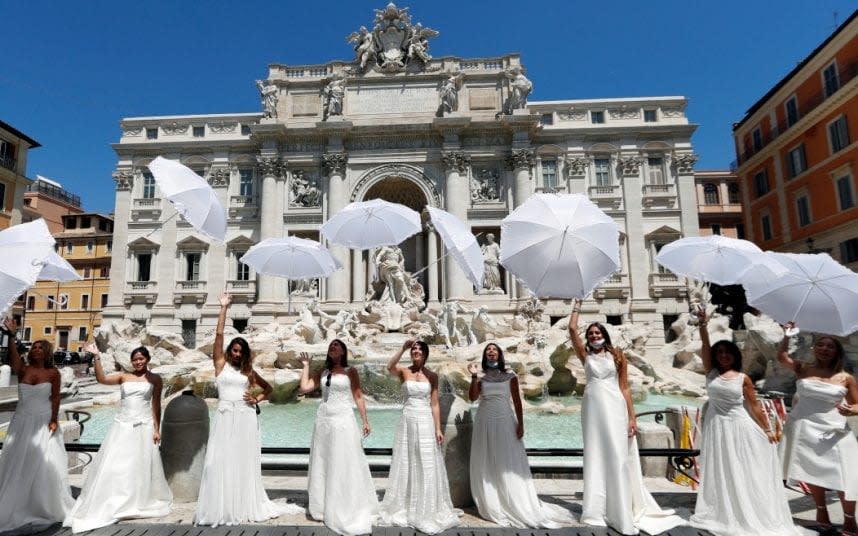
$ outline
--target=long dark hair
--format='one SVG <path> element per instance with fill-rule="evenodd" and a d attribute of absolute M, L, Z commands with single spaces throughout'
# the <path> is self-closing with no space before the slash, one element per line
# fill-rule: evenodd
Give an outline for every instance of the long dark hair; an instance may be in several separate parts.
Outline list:
<path fill-rule="evenodd" d="M 230 350 L 236 343 L 241 347 L 239 369 L 241 373 L 252 379 L 252 372 L 253 374 L 251 351 L 248 342 L 242 337 L 236 337 L 231 340 L 227 346 L 227 350 Z"/>
<path fill-rule="evenodd" d="M 602 323 L 594 322 L 588 325 L 584 333 L 585 337 L 585 346 L 588 352 L 593 352 L 597 349 L 590 347 L 589 339 L 587 335 L 592 327 L 596 327 L 600 332 L 605 342 L 603 348 L 612 355 L 616 367 L 618 371 L 625 362 L 625 356 L 612 345 L 611 339 L 608 331 Z"/>
<path fill-rule="evenodd" d="M 429 352 L 429 347 L 427 343 L 421 340 L 416 340 L 413 344 L 418 345 L 423 355 L 423 363 L 420 368 L 423 368 L 428 360 Z M 409 350 L 409 356 L 410 354 L 410 348 Z"/>
<path fill-rule="evenodd" d="M 710 347 L 710 354 L 715 361 L 717 370 L 722 374 L 728 370 L 733 370 L 738 372 L 742 372 L 742 355 L 740 350 L 734 342 L 726 340 L 719 340 Z M 719 367 L 715 358 L 719 348 L 722 347 L 726 348 L 728 352 L 732 355 L 733 359 L 727 370 L 723 370 Z"/>
<path fill-rule="evenodd" d="M 504 355 L 503 351 L 500 346 L 495 343 L 487 343 L 482 353 L 482 359 L 481 364 L 484 372 L 489 370 L 488 364 L 488 360 L 486 354 L 487 350 L 489 346 L 493 346 L 497 349 L 498 355 L 498 370 L 505 373 L 506 369 Z"/>
<path fill-rule="evenodd" d="M 328 372 L 328 375 L 326 381 L 326 386 L 329 387 L 330 385 L 334 363 L 330 355 L 330 349 L 333 344 L 339 344 L 343 351 L 343 355 L 340 361 L 340 365 L 344 368 L 348 368 L 348 352 L 346 344 L 341 339 L 333 339 L 329 344 L 328 350 L 326 355 L 325 368 Z"/>

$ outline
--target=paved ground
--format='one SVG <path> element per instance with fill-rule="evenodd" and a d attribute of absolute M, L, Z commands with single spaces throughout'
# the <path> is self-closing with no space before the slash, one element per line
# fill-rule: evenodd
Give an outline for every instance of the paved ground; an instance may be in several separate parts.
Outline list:
<path fill-rule="evenodd" d="M 175 504 L 172 514 L 163 518 L 125 522 L 88 533 L 93 536 L 326 536 L 332 533 L 321 524 L 303 515 L 283 516 L 263 524 L 232 527 L 193 527 L 192 522 L 195 503 Z M 545 536 L 594 536 L 617 535 L 614 531 L 575 525 L 555 530 L 533 530 L 503 529 L 478 517 L 475 509 L 466 509 L 461 519 L 460 527 L 446 531 L 445 535 L 482 536 L 496 535 Z M 543 500 L 565 506 L 577 516 L 581 513 L 582 480 L 571 478 L 535 479 L 537 490 Z M 306 476 L 274 472 L 268 472 L 263 478 L 270 497 L 279 502 L 285 500 L 306 507 L 308 499 L 306 489 Z M 646 485 L 663 507 L 675 508 L 686 519 L 693 509 L 696 495 L 693 491 L 663 479 L 647 478 Z M 790 506 L 797 523 L 808 529 L 818 528 L 812 520 L 816 512 L 812 501 L 809 497 L 788 490 Z M 385 536 L 409 536 L 416 533 L 412 530 L 386 527 L 375 527 L 373 534 Z M 687 527 L 682 527 L 670 532 L 670 536 L 704 536 L 708 533 Z M 832 495 L 830 513 L 834 524 L 842 524 L 842 511 Z M 44 536 L 72 536 L 69 530 L 56 527 L 44 532 Z M 71 483 L 76 495 L 83 481 L 83 475 L 71 475 Z M 375 478 L 376 488 L 383 491 L 386 478 Z M 817 534 L 817 530 L 807 530 L 808 535 Z"/>

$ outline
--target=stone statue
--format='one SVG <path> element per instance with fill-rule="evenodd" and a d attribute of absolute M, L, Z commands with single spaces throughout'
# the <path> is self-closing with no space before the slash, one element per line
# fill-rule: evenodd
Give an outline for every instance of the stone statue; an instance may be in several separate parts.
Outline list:
<path fill-rule="evenodd" d="M 485 238 L 486 242 L 480 247 L 484 258 L 484 273 L 483 288 L 487 290 L 502 290 L 499 258 L 500 254 L 500 247 L 495 241 L 495 237 L 493 233 L 487 233 Z"/>
<path fill-rule="evenodd" d="M 264 117 L 269 118 L 277 118 L 277 104 L 278 100 L 277 91 L 277 86 L 272 83 L 265 83 L 260 80 L 256 80 L 256 84 L 260 94 L 261 101 Z"/>
<path fill-rule="evenodd" d="M 339 77 L 335 77 L 329 82 L 323 90 L 323 119 L 326 120 L 332 116 L 341 116 L 343 112 L 343 102 L 345 94 L 345 79 Z"/>
<path fill-rule="evenodd" d="M 481 305 L 473 315 L 469 328 L 477 343 L 481 343 L 502 337 L 509 336 L 512 331 L 510 327 L 499 322 L 489 314 L 487 306 Z"/>
<path fill-rule="evenodd" d="M 407 8 L 399 9 L 393 3 L 389 3 L 384 10 L 376 10 L 372 31 L 363 26 L 348 36 L 347 40 L 354 45 L 356 66 L 345 68 L 350 73 L 361 73 L 371 68 L 378 69 L 387 72 L 401 72 L 412 63 L 424 69 L 431 59 L 429 52 L 429 39 L 438 36 L 437 31 L 424 27 L 419 23 L 413 25 Z"/>
<path fill-rule="evenodd" d="M 445 302 L 437 320 L 437 324 L 440 337 L 444 339 L 444 344 L 449 348 L 456 346 L 465 346 L 476 343 L 476 338 L 470 328 L 470 322 L 465 316 L 460 316 L 460 313 L 467 314 L 470 312 L 458 302 Z"/>
<path fill-rule="evenodd" d="M 446 113 L 452 113 L 458 109 L 458 93 L 463 75 L 460 73 L 456 74 L 450 73 L 441 85 L 440 92 L 440 110 L 442 115 Z"/>
<path fill-rule="evenodd" d="M 491 169 L 481 169 L 474 172 L 471 181 L 471 199 L 473 203 L 478 203 L 496 201 L 500 201 L 499 173 L 495 170 Z"/>
<path fill-rule="evenodd" d="M 326 330 L 326 339 L 339 338 L 349 341 L 353 339 L 356 335 L 360 321 L 357 314 L 354 310 L 339 310 L 336 315 L 328 314 L 320 308 L 317 300 L 313 300 L 308 306 L 309 310 L 319 315 L 321 326 Z"/>
<path fill-rule="evenodd" d="M 407 273 L 404 266 L 404 257 L 401 250 L 398 246 L 383 246 L 375 253 L 374 260 L 378 276 L 378 281 L 384 286 L 377 300 L 381 302 L 392 302 L 398 304 L 405 304 L 410 299 L 410 277 Z"/>
<path fill-rule="evenodd" d="M 292 293 L 298 295 L 316 296 L 318 291 L 318 279 L 300 279 L 298 280 L 294 280 L 290 282 L 292 286 Z"/>
<path fill-rule="evenodd" d="M 357 62 L 362 70 L 365 69 L 370 60 L 376 60 L 376 46 L 374 34 L 368 31 L 365 26 L 361 26 L 358 32 L 354 32 L 346 38 L 348 42 L 355 44 L 355 62 Z"/>
<path fill-rule="evenodd" d="M 432 58 L 428 53 L 428 46 L 429 48 L 428 38 L 437 36 L 438 32 L 428 28 L 423 28 L 422 24 L 418 22 L 416 25 L 412 26 L 409 35 L 407 42 L 407 56 L 409 60 L 418 59 L 424 63 L 428 63 Z"/>
<path fill-rule="evenodd" d="M 525 76 L 523 67 L 515 66 L 504 71 L 504 75 L 510 80 L 510 85 L 511 93 L 505 107 L 505 113 L 509 115 L 516 109 L 523 109 L 526 107 L 527 99 L 533 88 L 532 82 Z"/>
<path fill-rule="evenodd" d="M 290 206 L 303 207 L 317 207 L 321 205 L 321 190 L 316 186 L 315 181 L 306 178 L 303 170 L 297 170 L 292 173 Z"/>

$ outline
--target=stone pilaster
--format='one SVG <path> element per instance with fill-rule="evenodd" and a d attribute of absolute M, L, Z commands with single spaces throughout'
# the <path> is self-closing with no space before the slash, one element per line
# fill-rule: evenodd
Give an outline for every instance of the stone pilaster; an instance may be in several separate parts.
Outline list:
<path fill-rule="evenodd" d="M 446 171 L 445 194 L 445 200 L 446 210 L 464 222 L 467 222 L 467 210 L 470 197 L 468 179 L 467 175 L 470 162 L 468 155 L 461 151 L 444 151 L 441 156 Z M 472 287 L 465 274 L 450 254 L 445 259 L 446 276 L 446 289 L 445 296 L 447 300 L 470 298 L 473 294 Z"/>
<path fill-rule="evenodd" d="M 113 237 L 113 250 L 115 254 L 110 266 L 110 284 L 108 294 L 108 307 L 102 310 L 103 318 L 123 318 L 126 310 L 123 304 L 123 300 L 127 282 L 131 279 L 126 272 L 130 262 L 128 255 L 128 228 L 127 223 L 131 220 L 132 198 L 132 190 L 134 178 L 134 172 L 130 169 L 118 169 L 113 174 L 116 189 L 114 211 L 114 221 L 118 223 L 123 221 L 126 225 L 115 225 Z M 91 299 L 95 299 L 94 295 Z"/>
<path fill-rule="evenodd" d="M 529 148 L 523 148 L 517 149 L 513 148 L 507 159 L 508 164 L 513 171 L 513 197 L 514 207 L 518 207 L 530 196 L 533 191 L 533 186 L 531 176 L 531 171 L 534 161 L 534 151 Z"/>
<path fill-rule="evenodd" d="M 347 155 L 343 153 L 324 153 L 323 158 L 323 166 L 327 172 L 328 208 L 327 220 L 331 218 L 346 206 L 349 202 L 349 194 L 346 181 L 346 173 Z M 349 262 L 349 252 L 346 247 L 328 243 L 328 246 L 332 254 L 342 265 L 343 269 L 337 271 L 327 278 L 327 302 L 344 303 L 350 301 Z"/>
<path fill-rule="evenodd" d="M 282 225 L 282 212 L 278 211 L 277 188 L 277 181 L 282 169 L 282 163 L 276 154 L 269 153 L 257 156 L 258 168 L 261 176 L 260 215 L 260 241 L 278 236 Z M 258 304 L 272 304 L 276 302 L 276 293 L 275 289 L 276 281 L 274 277 L 257 274 L 258 292 Z"/>

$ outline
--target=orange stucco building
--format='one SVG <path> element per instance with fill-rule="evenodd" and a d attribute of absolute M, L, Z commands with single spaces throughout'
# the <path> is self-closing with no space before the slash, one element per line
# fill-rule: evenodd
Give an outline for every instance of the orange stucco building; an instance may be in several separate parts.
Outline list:
<path fill-rule="evenodd" d="M 847 266 L 858 270 L 858 140 L 858 9 L 842 25 L 749 109 L 733 130 L 738 158 L 736 172 L 742 197 L 744 226 L 747 237 L 764 249 L 796 252 L 825 251 Z"/>
<path fill-rule="evenodd" d="M 728 170 L 700 170 L 694 172 L 698 210 L 699 236 L 718 234 L 732 238 L 746 238 L 739 185 L 735 174 Z"/>

